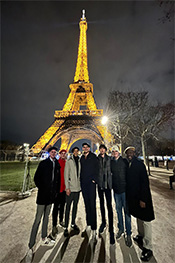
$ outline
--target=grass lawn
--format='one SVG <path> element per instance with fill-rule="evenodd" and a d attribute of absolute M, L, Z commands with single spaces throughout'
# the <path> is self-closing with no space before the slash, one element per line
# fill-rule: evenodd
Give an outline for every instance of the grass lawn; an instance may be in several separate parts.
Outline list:
<path fill-rule="evenodd" d="M 0 162 L 0 190 L 17 191 L 21 191 L 23 183 L 24 172 L 25 166 L 25 162 Z M 30 165 L 30 173 L 31 177 L 32 187 L 35 186 L 33 179 L 36 169 L 38 165 L 38 161 L 32 161 Z"/>

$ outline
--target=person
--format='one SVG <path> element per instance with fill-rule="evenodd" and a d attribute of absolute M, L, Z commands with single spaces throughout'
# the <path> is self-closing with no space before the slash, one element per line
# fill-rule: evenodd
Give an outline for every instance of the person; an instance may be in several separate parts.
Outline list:
<path fill-rule="evenodd" d="M 165 156 L 167 157 L 166 162 L 166 169 L 169 170 L 169 161 L 170 161 L 168 157 L 169 156 Z"/>
<path fill-rule="evenodd" d="M 66 202 L 65 221 L 65 225 L 64 236 L 67 237 L 68 235 L 68 227 L 71 204 L 73 203 L 72 215 L 71 228 L 76 231 L 79 231 L 79 229 L 75 222 L 77 212 L 77 208 L 81 189 L 80 184 L 80 167 L 81 169 L 80 163 L 80 159 L 78 155 L 79 151 L 79 147 L 74 147 L 72 150 L 73 155 L 67 160 L 65 167 L 64 174 L 66 190 Z"/>
<path fill-rule="evenodd" d="M 81 164 L 80 181 L 85 207 L 86 215 L 86 221 L 87 225 L 85 230 L 82 234 L 83 237 L 88 231 L 92 230 L 91 233 L 91 237 L 93 242 L 97 242 L 96 241 L 97 217 L 96 214 L 96 182 L 98 174 L 98 160 L 96 155 L 90 151 L 90 145 L 86 142 L 82 144 L 83 154 L 81 157 L 80 162 Z"/>
<path fill-rule="evenodd" d="M 175 182 L 175 164 L 173 167 L 173 175 L 170 175 L 169 178 L 169 182 L 170 190 L 173 190 L 173 182 Z"/>
<path fill-rule="evenodd" d="M 142 161 L 137 159 L 135 155 L 135 147 L 129 145 L 124 152 L 126 153 L 128 162 L 127 174 L 126 189 L 127 199 L 129 207 L 129 211 L 132 216 L 136 217 L 138 234 L 137 236 L 133 238 L 134 240 L 139 246 L 142 250 L 141 259 L 143 261 L 149 261 L 153 254 L 152 249 L 152 228 L 151 221 L 155 219 L 152 200 L 149 184 L 149 181 L 145 165 Z"/>
<path fill-rule="evenodd" d="M 116 239 L 120 239 L 124 233 L 123 212 L 124 210 L 125 222 L 126 233 L 125 240 L 125 244 L 129 247 L 133 246 L 132 245 L 131 232 L 131 216 L 129 213 L 128 206 L 126 200 L 126 165 L 122 157 L 123 156 L 120 156 L 119 148 L 116 144 L 116 146 L 113 146 L 112 150 L 114 158 L 111 161 L 112 184 L 112 186 L 114 193 L 114 199 L 115 201 L 118 220 L 118 232 L 116 236 Z"/>
<path fill-rule="evenodd" d="M 98 155 L 99 165 L 99 171 L 97 179 L 98 189 L 98 193 L 100 201 L 100 208 L 102 220 L 102 222 L 99 229 L 99 233 L 101 234 L 103 233 L 106 226 L 105 210 L 104 203 L 104 197 L 105 195 L 108 212 L 109 229 L 110 237 L 110 243 L 111 245 L 115 244 L 114 234 L 113 227 L 113 219 L 112 200 L 111 194 L 112 184 L 112 180 L 110 162 L 111 161 L 110 157 L 106 154 L 107 148 L 103 143 L 99 147 L 100 154 Z"/>
<path fill-rule="evenodd" d="M 34 176 L 34 180 L 35 184 L 38 189 L 37 199 L 36 201 L 37 205 L 37 209 L 35 218 L 31 232 L 29 243 L 29 250 L 26 256 L 25 262 L 31 262 L 33 255 L 33 247 L 35 244 L 37 234 L 40 223 L 42 216 L 43 216 L 41 236 L 42 238 L 41 245 L 53 245 L 53 241 L 47 238 L 47 236 L 48 220 L 52 204 L 54 201 L 56 196 L 57 190 L 60 186 L 60 166 L 55 157 L 57 153 L 57 148 L 55 147 L 51 147 L 48 151 L 50 155 L 48 158 L 40 162 Z"/>
<path fill-rule="evenodd" d="M 155 156 L 154 160 L 155 166 L 155 167 L 159 167 L 159 165 L 157 157 Z"/>
<path fill-rule="evenodd" d="M 58 162 L 60 166 L 60 188 L 58 189 L 58 193 L 54 203 L 54 205 L 52 213 L 52 226 L 53 224 L 52 233 L 53 238 L 58 232 L 57 224 L 58 210 L 59 212 L 59 222 L 60 226 L 64 227 L 63 219 L 65 204 L 65 200 L 66 194 L 65 190 L 64 173 L 65 165 L 66 161 L 66 157 L 67 151 L 63 149 L 59 151 L 59 155 L 60 157 L 58 161 Z"/>

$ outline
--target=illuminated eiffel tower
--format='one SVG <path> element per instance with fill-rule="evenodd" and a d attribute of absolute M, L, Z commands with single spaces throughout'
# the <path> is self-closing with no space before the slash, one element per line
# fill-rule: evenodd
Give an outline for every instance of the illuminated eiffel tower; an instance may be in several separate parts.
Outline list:
<path fill-rule="evenodd" d="M 75 75 L 73 84 L 69 85 L 71 91 L 62 110 L 56 110 L 54 115 L 55 119 L 52 124 L 32 147 L 31 150 L 35 153 L 39 153 L 43 150 L 47 150 L 51 146 L 53 146 L 61 137 L 61 149 L 69 149 L 73 143 L 80 139 L 87 139 L 91 140 L 91 146 L 95 145 L 94 144 L 103 142 L 105 136 L 105 141 L 108 145 L 112 138 L 111 134 L 107 132 L 106 127 L 101 124 L 101 120 L 103 115 L 103 109 L 97 109 L 94 99 L 93 94 L 93 84 L 89 82 L 89 77 L 87 59 L 87 39 L 86 35 L 87 27 L 87 23 L 85 15 L 85 10 L 83 10 L 82 16 L 79 24 L 80 28 L 80 34 L 78 52 L 77 62 Z"/>

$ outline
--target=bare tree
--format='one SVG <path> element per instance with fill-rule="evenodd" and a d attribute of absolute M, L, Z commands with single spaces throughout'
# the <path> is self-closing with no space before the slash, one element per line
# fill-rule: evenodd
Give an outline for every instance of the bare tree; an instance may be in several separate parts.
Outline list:
<path fill-rule="evenodd" d="M 159 103 L 155 106 L 150 106 L 149 102 L 145 103 L 147 104 L 142 104 L 142 105 L 137 113 L 134 117 L 132 122 L 131 129 L 132 134 L 137 137 L 140 138 L 142 147 L 142 152 L 145 164 L 146 164 L 146 149 L 147 145 L 146 144 L 149 138 L 154 138 L 155 140 L 159 140 L 158 139 L 157 135 L 165 128 L 165 125 L 172 123 L 174 119 L 174 105 L 173 103 L 161 104 Z"/>
<path fill-rule="evenodd" d="M 164 104 L 157 103 L 157 105 L 150 105 L 149 99 L 148 92 L 126 92 L 114 91 L 109 94 L 108 101 L 108 110 L 110 113 L 110 123 L 109 127 L 110 131 L 114 136 L 116 140 L 121 146 L 121 151 L 123 154 L 123 145 L 126 141 L 128 136 L 137 138 L 141 141 L 142 154 L 146 165 L 146 152 L 147 144 L 148 139 L 152 137 L 153 139 L 158 140 L 157 136 L 164 128 L 165 130 L 165 125 L 172 123 L 174 118 L 174 103 L 170 103 Z"/>
<path fill-rule="evenodd" d="M 166 23 L 164 22 L 168 21 L 170 22 L 174 20 L 175 8 L 175 2 L 170 0 L 155 0 L 158 1 L 159 6 L 162 8 L 163 12 L 163 15 L 160 19 L 159 17 L 159 21 L 163 22 L 161 23 Z"/>
<path fill-rule="evenodd" d="M 118 143 L 120 144 L 121 150 L 122 155 L 123 153 L 123 148 L 124 144 L 126 141 L 129 134 L 130 133 L 132 133 L 131 127 L 132 125 L 131 124 L 133 120 L 135 115 L 139 112 L 139 110 L 143 104 L 147 103 L 148 97 L 148 93 L 146 92 L 130 92 L 113 91 L 109 94 L 107 106 L 108 115 L 110 116 L 109 129 Z"/>

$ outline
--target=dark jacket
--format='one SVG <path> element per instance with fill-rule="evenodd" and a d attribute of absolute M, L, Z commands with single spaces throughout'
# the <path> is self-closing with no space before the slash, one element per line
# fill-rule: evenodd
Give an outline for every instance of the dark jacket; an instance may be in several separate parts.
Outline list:
<path fill-rule="evenodd" d="M 104 188 L 108 189 L 106 188 L 112 189 L 112 183 L 111 168 L 110 164 L 111 160 L 109 156 L 106 153 L 103 159 L 100 154 L 98 157 L 99 165 L 99 171 L 97 179 L 97 183 L 100 188 Z"/>
<path fill-rule="evenodd" d="M 126 191 L 126 165 L 122 157 L 120 156 L 118 160 L 112 159 L 111 162 L 112 181 L 112 187 L 115 193 L 120 194 Z"/>
<path fill-rule="evenodd" d="M 84 187 L 85 187 L 94 180 L 96 182 L 97 182 L 98 172 L 98 161 L 97 157 L 94 153 L 90 152 L 88 153 L 86 160 L 84 155 L 82 155 L 80 160 L 81 166 L 80 178 L 81 186 Z"/>
<path fill-rule="evenodd" d="M 42 205 L 46 205 L 54 203 L 55 198 L 57 193 L 59 192 L 60 186 L 60 166 L 57 160 L 55 161 L 54 178 L 52 178 L 53 164 L 53 162 L 49 159 L 51 158 L 47 158 L 47 159 L 40 162 L 34 176 L 34 181 L 38 189 L 38 193 L 36 203 Z"/>
<path fill-rule="evenodd" d="M 137 218 L 138 218 L 144 221 L 151 221 L 155 219 L 154 214 L 152 200 L 149 184 L 149 181 L 145 165 L 144 166 L 143 162 L 134 157 L 132 160 L 130 166 L 128 162 L 127 175 L 127 188 L 126 193 L 129 210 L 130 214 Z M 141 209 L 140 205 L 140 201 L 142 201 L 146 203 L 146 207 Z"/>

